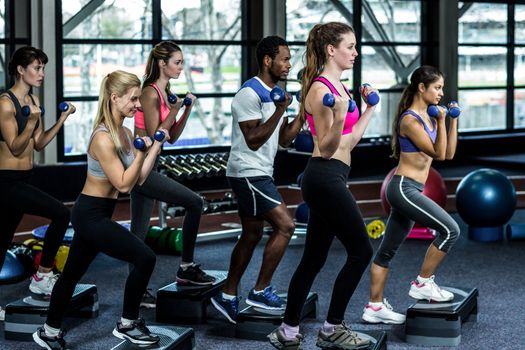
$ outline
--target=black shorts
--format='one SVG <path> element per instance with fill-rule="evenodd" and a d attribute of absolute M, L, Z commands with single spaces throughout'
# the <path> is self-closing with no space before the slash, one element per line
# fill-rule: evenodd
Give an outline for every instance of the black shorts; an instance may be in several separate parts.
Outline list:
<path fill-rule="evenodd" d="M 282 198 L 275 185 L 272 178 L 268 176 L 257 176 L 255 177 L 228 177 L 228 180 L 233 191 L 237 199 L 239 215 L 242 217 L 257 217 L 269 211 L 278 206 L 283 202 Z"/>

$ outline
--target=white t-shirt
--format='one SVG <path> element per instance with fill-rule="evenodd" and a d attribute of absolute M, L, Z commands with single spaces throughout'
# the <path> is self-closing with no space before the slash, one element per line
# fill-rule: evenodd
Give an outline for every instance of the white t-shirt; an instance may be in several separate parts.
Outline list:
<path fill-rule="evenodd" d="M 232 104 L 232 125 L 231 148 L 227 166 L 226 175 L 232 177 L 273 176 L 273 165 L 276 153 L 278 149 L 279 133 L 282 122 L 281 118 L 273 133 L 266 142 L 256 151 L 250 150 L 239 126 L 240 122 L 252 120 L 261 120 L 261 124 L 265 122 L 272 116 L 276 109 L 275 103 L 271 100 L 270 95 L 271 88 L 267 86 L 264 82 L 257 77 L 253 77 L 244 83 L 233 99 Z"/>

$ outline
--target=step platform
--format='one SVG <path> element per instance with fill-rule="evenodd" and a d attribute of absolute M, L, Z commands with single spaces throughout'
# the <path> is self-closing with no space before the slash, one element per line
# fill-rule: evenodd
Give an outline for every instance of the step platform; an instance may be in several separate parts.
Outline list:
<path fill-rule="evenodd" d="M 360 350 L 387 350 L 387 336 L 386 332 L 382 331 L 370 330 L 356 330 L 352 328 L 352 332 L 353 331 L 358 334 L 359 337 L 363 339 L 368 339 L 370 342 L 369 346 L 365 348 L 361 348 Z M 323 349 L 330 350 L 330 348 L 321 348 Z"/>
<path fill-rule="evenodd" d="M 257 307 L 249 306 L 241 311 L 237 317 L 237 323 L 235 326 L 235 337 L 243 339 L 266 341 L 267 339 L 267 335 L 273 331 L 277 327 L 281 324 L 284 316 L 284 310 L 265 310 Z M 307 318 L 311 318 L 315 319 L 317 315 L 317 305 L 318 297 L 317 293 L 310 292 L 305 302 L 302 312 L 301 319 Z M 277 294 L 282 298 L 286 300 L 286 294 Z"/>
<path fill-rule="evenodd" d="M 11 340 L 32 341 L 32 334 L 45 323 L 49 305 L 49 301 L 40 300 L 30 297 L 26 297 L 6 305 L 5 312 L 5 321 L 4 326 L 5 338 Z M 91 284 L 77 284 L 71 301 L 66 312 L 66 317 L 94 318 L 98 316 L 99 307 L 98 300 L 98 295 L 96 286 Z"/>
<path fill-rule="evenodd" d="M 189 286 L 179 285 L 175 282 L 161 288 L 157 292 L 156 317 L 157 322 L 176 324 L 198 324 L 205 323 L 207 319 L 207 307 L 210 302 L 210 298 L 221 292 L 227 276 L 227 271 L 209 270 L 205 270 L 206 273 L 216 278 L 216 280 L 212 285 L 204 286 Z"/>
<path fill-rule="evenodd" d="M 419 301 L 407 308 L 405 330 L 406 342 L 416 344 L 432 346 L 456 346 L 460 344 L 461 340 L 461 331 L 462 323 L 469 321 L 476 322 L 478 310 L 477 305 L 478 290 L 473 288 L 440 287 L 454 293 L 454 298 L 452 301 L 443 303 L 431 303 L 424 301 Z"/>
<path fill-rule="evenodd" d="M 132 350 L 141 349 L 172 350 L 192 350 L 196 349 L 195 344 L 195 337 L 193 329 L 189 328 L 176 327 L 172 326 L 147 326 L 151 332 L 160 336 L 160 342 L 154 345 L 144 346 L 139 346 L 132 343 L 127 340 L 122 341 L 110 350 Z"/>

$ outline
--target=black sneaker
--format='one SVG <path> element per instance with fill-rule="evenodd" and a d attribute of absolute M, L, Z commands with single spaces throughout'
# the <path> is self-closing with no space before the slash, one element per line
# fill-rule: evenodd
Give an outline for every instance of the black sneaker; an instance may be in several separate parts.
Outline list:
<path fill-rule="evenodd" d="M 144 319 L 140 318 L 128 326 L 123 326 L 121 322 L 117 322 L 117 325 L 113 331 L 112 334 L 118 338 L 128 340 L 134 344 L 141 345 L 150 345 L 158 343 L 160 341 L 160 337 L 151 333 L 145 325 Z"/>
<path fill-rule="evenodd" d="M 151 289 L 147 289 L 142 298 L 140 305 L 140 307 L 142 307 L 150 309 L 156 308 L 156 298 L 151 292 L 150 293 Z"/>
<path fill-rule="evenodd" d="M 181 284 L 200 285 L 210 285 L 214 283 L 216 279 L 213 277 L 207 274 L 202 270 L 200 268 L 200 264 L 194 264 L 184 269 L 179 267 L 176 278 L 177 283 Z"/>
<path fill-rule="evenodd" d="M 65 332 L 61 331 L 58 336 L 54 337 L 48 337 L 45 333 L 44 327 L 39 327 L 36 332 L 32 336 L 34 341 L 43 348 L 50 350 L 66 350 L 66 343 L 64 339 Z"/>

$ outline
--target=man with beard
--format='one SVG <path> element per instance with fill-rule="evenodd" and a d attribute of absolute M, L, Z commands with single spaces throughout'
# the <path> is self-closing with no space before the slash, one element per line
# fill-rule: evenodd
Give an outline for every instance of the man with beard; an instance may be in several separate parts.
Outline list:
<path fill-rule="evenodd" d="M 240 298 L 237 294 L 237 287 L 242 276 L 262 235 L 265 221 L 272 225 L 273 231 L 265 247 L 261 268 L 255 286 L 250 291 L 246 301 L 249 305 L 271 310 L 284 310 L 285 303 L 270 284 L 273 275 L 283 255 L 295 228 L 293 220 L 273 181 L 273 163 L 279 145 L 286 146 L 290 144 L 302 127 L 305 117 L 299 116 L 289 123 L 284 114 L 292 96 L 285 94 L 284 101 L 274 102 L 269 94 L 278 82 L 286 79 L 290 69 L 290 51 L 286 41 L 278 36 L 269 36 L 259 41 L 256 51 L 259 73 L 244 83 L 232 101 L 232 140 L 226 175 L 237 199 L 242 227 L 242 233 L 232 252 L 228 276 L 222 293 L 212 298 L 213 305 L 232 323 L 236 323 Z"/>

